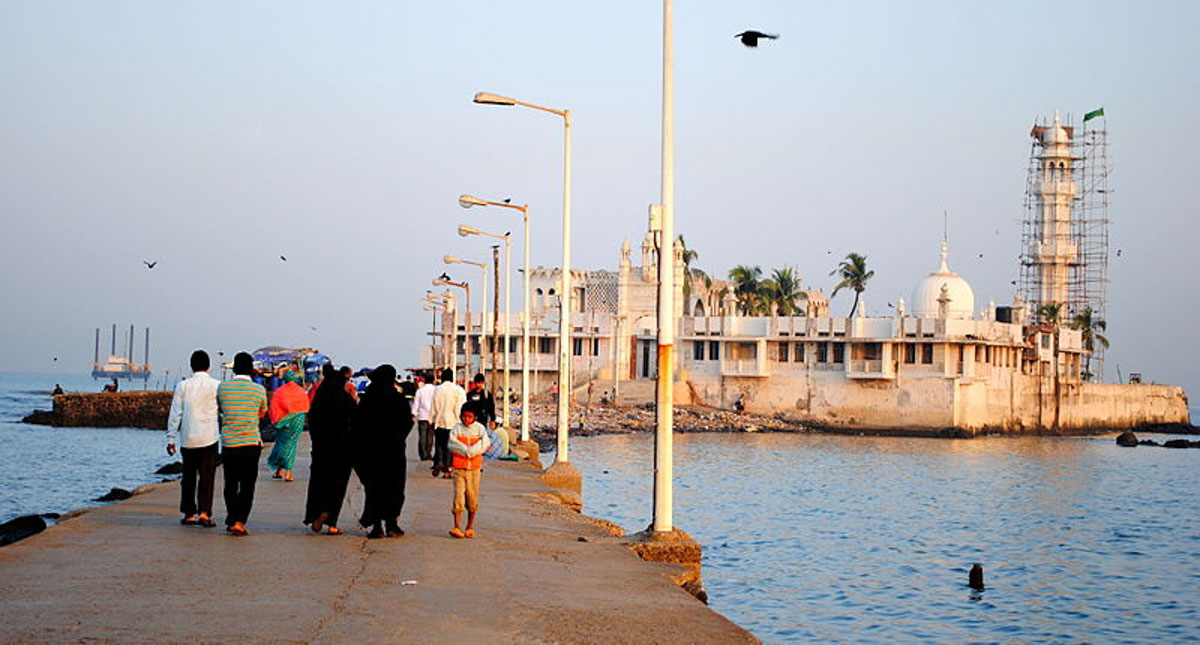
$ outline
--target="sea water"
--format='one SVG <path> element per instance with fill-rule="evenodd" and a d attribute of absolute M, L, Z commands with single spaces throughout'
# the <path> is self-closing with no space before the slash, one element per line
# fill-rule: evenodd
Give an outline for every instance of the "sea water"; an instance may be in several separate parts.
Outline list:
<path fill-rule="evenodd" d="M 1200 638 L 1200 450 L 1116 447 L 1113 438 L 988 438 L 953 440 L 784 434 L 684 434 L 675 436 L 674 522 L 704 545 L 703 576 L 712 607 L 768 642 L 1183 642 Z M 653 436 L 640 434 L 573 439 L 571 459 L 584 475 L 584 513 L 613 520 L 631 532 L 647 528 L 652 512 Z M 976 562 L 984 567 L 986 588 L 980 593 L 966 586 L 968 569 Z"/>
<path fill-rule="evenodd" d="M 165 434 L 161 431 L 126 428 L 59 428 L 21 423 L 21 419 L 35 409 L 49 410 L 52 406 L 51 393 L 57 382 L 67 391 L 99 392 L 106 381 L 95 381 L 84 375 L 0 373 L 0 522 L 26 514 L 61 513 L 97 503 L 92 501 L 115 487 L 130 489 L 162 478 L 153 474 L 159 466 L 178 459 L 165 454 Z M 141 389 L 141 382 L 120 381 L 122 389 Z"/>

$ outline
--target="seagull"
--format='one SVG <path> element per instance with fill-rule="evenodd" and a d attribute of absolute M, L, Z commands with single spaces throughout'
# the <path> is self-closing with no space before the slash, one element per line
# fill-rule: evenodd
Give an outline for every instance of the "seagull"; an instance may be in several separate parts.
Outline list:
<path fill-rule="evenodd" d="M 444 273 L 439 276 L 440 281 L 441 280 L 449 281 L 452 279 L 445 273 Z"/>
<path fill-rule="evenodd" d="M 57 362 L 58 361 L 58 357 L 53 357 L 53 362 Z"/>
<path fill-rule="evenodd" d="M 507 197 L 509 198 L 502 199 L 503 203 L 507 204 L 511 203 L 511 197 Z"/>
<path fill-rule="evenodd" d="M 310 329 L 315 332 L 316 330 L 317 332 L 317 327 L 313 326 L 310 326 Z"/>
<path fill-rule="evenodd" d="M 742 44 L 747 47 L 754 48 L 758 46 L 758 39 L 776 39 L 780 36 L 767 34 L 754 30 L 748 30 L 735 35 L 735 38 L 739 38 Z"/>
<path fill-rule="evenodd" d="M 280 259 L 285 262 L 287 261 L 287 258 L 285 256 L 281 255 L 280 254 Z"/>
<path fill-rule="evenodd" d="M 157 261 L 152 262 L 143 260 L 143 262 L 149 270 L 150 269 L 154 269 L 157 263 Z"/>
<path fill-rule="evenodd" d="M 1118 257 L 1120 257 L 1122 253 L 1122 249 L 1118 249 L 1116 255 Z"/>
<path fill-rule="evenodd" d="M 1014 286 L 1018 283 L 1014 280 L 1009 282 L 1011 283 L 1010 284 Z"/>
<path fill-rule="evenodd" d="M 983 258 L 984 256 L 985 255 L 981 253 L 978 256 L 979 258 Z"/>
<path fill-rule="evenodd" d="M 894 307 L 893 303 L 888 302 L 887 305 L 890 308 Z"/>

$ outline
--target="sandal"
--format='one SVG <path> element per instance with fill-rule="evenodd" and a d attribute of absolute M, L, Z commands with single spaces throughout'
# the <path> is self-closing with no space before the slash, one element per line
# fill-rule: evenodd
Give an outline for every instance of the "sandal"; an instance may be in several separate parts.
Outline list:
<path fill-rule="evenodd" d="M 189 516 L 181 519 L 180 524 L 185 526 L 190 525 L 195 525 L 199 523 L 199 522 L 195 517 Z"/>
<path fill-rule="evenodd" d="M 335 536 L 342 535 L 343 531 L 334 526 L 328 526 L 325 534 L 331 536 Z"/>
<path fill-rule="evenodd" d="M 475 533 L 474 529 L 467 529 L 465 532 L 465 537 L 468 538 L 475 538 Z"/>
<path fill-rule="evenodd" d="M 461 539 L 467 536 L 463 532 L 460 528 L 456 527 L 449 531 L 450 535 L 458 539 Z"/>
<path fill-rule="evenodd" d="M 290 482 L 294 481 L 294 476 L 292 471 L 284 471 L 283 481 Z"/>
<path fill-rule="evenodd" d="M 215 521 L 210 518 L 200 517 L 195 523 L 205 528 L 212 528 L 217 525 Z"/>
<path fill-rule="evenodd" d="M 235 536 L 246 536 L 251 535 L 249 531 L 243 527 L 230 526 L 227 529 L 228 532 Z"/>

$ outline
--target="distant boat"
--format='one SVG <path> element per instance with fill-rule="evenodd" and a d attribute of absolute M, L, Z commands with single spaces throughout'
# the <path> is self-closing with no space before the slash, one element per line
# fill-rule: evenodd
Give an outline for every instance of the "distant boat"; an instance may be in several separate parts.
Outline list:
<path fill-rule="evenodd" d="M 100 328 L 96 328 L 95 341 L 95 357 L 92 366 L 92 375 L 94 379 L 141 379 L 147 382 L 151 375 L 151 368 L 148 361 L 149 345 L 149 327 L 145 331 L 145 347 L 144 360 L 141 364 L 133 361 L 133 349 L 134 327 L 130 326 L 126 344 L 127 350 L 126 355 L 116 355 L 116 324 L 112 328 L 112 350 L 104 363 L 99 362 L 100 337 L 101 333 Z"/>

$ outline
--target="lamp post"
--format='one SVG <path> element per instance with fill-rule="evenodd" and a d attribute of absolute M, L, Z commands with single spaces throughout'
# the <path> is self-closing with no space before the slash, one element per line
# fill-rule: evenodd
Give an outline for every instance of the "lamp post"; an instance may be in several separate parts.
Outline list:
<path fill-rule="evenodd" d="M 448 339 L 444 323 L 443 327 L 443 343 L 445 356 L 443 358 L 444 364 L 448 364 L 453 374 L 456 370 L 456 350 L 454 346 L 454 333 L 457 327 L 457 309 L 453 294 L 447 290 L 444 294 L 427 293 L 424 300 L 433 305 L 443 307 L 444 312 L 452 315 L 451 326 L 451 332 Z"/>
<path fill-rule="evenodd" d="M 510 404 L 509 400 L 510 382 L 509 357 L 510 343 L 511 291 L 511 237 L 509 233 L 501 234 L 487 232 L 465 225 L 459 225 L 458 230 L 459 236 L 482 235 L 504 240 L 505 246 L 505 311 L 503 321 L 504 348 L 503 355 L 504 392 L 503 403 L 503 426 L 509 428 Z M 500 206 L 520 211 L 522 215 L 524 230 L 524 251 L 525 277 L 524 284 L 525 316 L 527 321 L 529 308 L 529 282 L 528 277 L 529 257 L 529 228 L 528 205 L 517 206 L 500 202 L 488 202 L 464 194 L 459 200 L 462 207 L 469 208 L 476 205 L 491 206 Z M 524 392 L 528 391 L 528 359 L 523 357 L 522 361 L 523 414 L 521 436 L 522 441 L 529 441 L 527 406 L 528 400 Z M 527 355 L 529 336 L 527 329 L 523 334 L 524 340 L 523 355 Z"/>
<path fill-rule="evenodd" d="M 450 255 L 443 255 L 443 261 L 446 265 L 456 263 L 472 265 L 481 268 L 481 276 L 482 294 L 480 311 L 481 315 L 481 330 L 480 373 L 485 371 L 484 349 L 486 345 L 482 339 L 487 332 L 486 327 L 487 297 L 487 272 L 488 266 L 484 263 L 461 259 Z M 471 343 L 471 320 L 468 314 L 466 325 L 467 344 Z M 471 372 L 471 367 L 468 361 L 467 372 Z"/>
<path fill-rule="evenodd" d="M 556 109 L 486 92 L 478 92 L 472 101 L 479 104 L 507 106 L 521 106 L 557 115 L 563 118 L 564 124 L 563 218 L 562 245 L 561 290 L 564 294 L 564 304 L 560 321 L 559 346 L 559 362 L 558 433 L 558 445 L 555 463 L 569 463 L 568 449 L 569 407 L 571 395 L 570 359 L 571 343 L 571 299 L 573 292 L 571 281 L 570 244 L 571 166 L 571 110 Z"/>
<path fill-rule="evenodd" d="M 455 282 L 440 278 L 436 278 L 431 281 L 434 286 L 449 286 L 461 288 L 465 290 L 465 312 L 468 323 L 467 327 L 469 331 L 470 309 L 470 289 L 469 285 L 466 281 L 460 282 Z M 464 382 L 470 378 L 469 372 L 471 367 L 471 349 L 469 340 L 469 333 L 465 336 L 464 349 L 465 366 L 464 373 Z M 455 320 L 452 332 L 453 340 L 451 344 L 453 354 L 455 354 L 455 363 L 457 351 L 457 311 L 455 311 Z"/>
<path fill-rule="evenodd" d="M 671 0 L 663 0 L 663 39 L 661 163 L 661 240 L 658 265 L 659 275 L 657 320 L 658 345 L 657 420 L 655 444 L 655 468 L 653 518 L 652 528 L 655 533 L 664 533 L 673 531 L 673 388 L 675 303 L 674 284 L 674 232 L 673 209 L 674 194 L 673 155 L 673 33 Z"/>
<path fill-rule="evenodd" d="M 436 318 L 437 312 L 445 312 L 444 306 L 437 304 L 430 300 L 422 300 L 428 304 L 423 305 L 423 310 L 434 312 L 434 323 L 431 329 L 431 337 L 436 333 Z M 444 333 L 443 336 L 442 361 L 445 362 L 445 350 Z"/>

